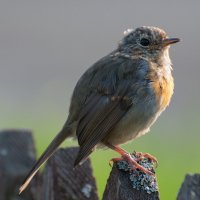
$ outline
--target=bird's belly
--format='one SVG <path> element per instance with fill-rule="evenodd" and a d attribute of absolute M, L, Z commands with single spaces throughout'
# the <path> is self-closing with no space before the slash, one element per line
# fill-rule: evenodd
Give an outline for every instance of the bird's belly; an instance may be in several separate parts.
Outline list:
<path fill-rule="evenodd" d="M 157 118 L 161 113 L 160 109 L 158 109 L 155 102 L 153 101 L 149 102 L 141 103 L 137 105 L 132 107 L 128 112 L 121 120 L 105 139 L 108 142 L 114 145 L 119 145 L 125 143 L 138 137 L 148 132 L 151 125 L 155 122 Z"/>

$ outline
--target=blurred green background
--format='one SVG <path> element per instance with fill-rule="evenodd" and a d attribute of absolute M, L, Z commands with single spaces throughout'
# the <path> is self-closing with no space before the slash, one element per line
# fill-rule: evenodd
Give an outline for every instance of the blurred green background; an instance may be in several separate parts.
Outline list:
<path fill-rule="evenodd" d="M 151 129 L 150 133 L 124 146 L 129 152 L 136 151 L 148 152 L 158 158 L 159 165 L 156 171 L 162 200 L 170 200 L 175 198 L 186 173 L 200 172 L 200 165 L 199 146 L 200 136 L 199 132 L 200 114 L 199 104 L 200 100 L 199 77 L 200 71 L 199 60 L 200 28 L 199 24 L 200 14 L 199 9 L 200 1 L 161 1 L 157 0 L 147 1 L 77 1 L 49 1 L 45 0 L 37 1 L 8 1 L 0 0 L 0 90 L 1 94 L 0 103 L 0 128 L 25 128 L 33 130 L 39 156 L 62 126 L 67 116 L 70 97 L 77 80 L 86 69 L 97 60 L 111 51 L 117 46 L 117 42 L 123 37 L 123 31 L 128 28 L 144 25 L 151 25 L 160 27 L 166 30 L 170 36 L 182 38 L 182 42 L 172 47 L 170 51 L 174 66 L 175 92 L 170 106 Z M 117 154 L 111 151 L 99 150 L 91 156 L 100 196 L 102 195 L 110 170 L 108 161 Z M 67 141 L 64 145 L 75 145 L 73 141 Z"/>

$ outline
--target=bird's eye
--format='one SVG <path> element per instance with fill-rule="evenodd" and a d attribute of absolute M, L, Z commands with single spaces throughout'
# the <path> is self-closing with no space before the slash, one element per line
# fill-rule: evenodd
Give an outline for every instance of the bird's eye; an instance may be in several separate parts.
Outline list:
<path fill-rule="evenodd" d="M 143 46 L 149 46 L 150 42 L 148 39 L 144 38 L 143 37 L 140 41 L 140 44 Z"/>

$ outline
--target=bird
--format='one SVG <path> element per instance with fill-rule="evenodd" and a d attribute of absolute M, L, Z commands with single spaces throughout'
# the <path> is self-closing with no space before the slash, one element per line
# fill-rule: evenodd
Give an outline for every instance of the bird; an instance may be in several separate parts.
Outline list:
<path fill-rule="evenodd" d="M 77 83 L 72 94 L 68 117 L 63 127 L 31 169 L 19 190 L 19 193 L 23 192 L 40 168 L 55 152 L 61 143 L 67 138 L 72 137 L 78 139 L 79 151 L 74 164 L 76 166 L 83 163 L 95 149 L 104 148 L 109 148 L 119 153 L 128 162 L 145 173 L 152 174 L 151 172 L 138 164 L 129 153 L 119 146 L 133 140 L 147 133 L 152 125 L 169 104 L 174 90 L 174 81 L 172 73 L 173 70 L 171 60 L 169 56 L 169 47 L 181 40 L 178 38 L 170 38 L 164 30 L 160 28 L 151 26 L 142 26 L 135 29 L 128 29 L 124 32 L 124 36 L 119 42 L 116 49 L 99 60 L 86 70 L 80 78 Z M 143 154 L 154 161 L 157 160 L 149 154 Z"/>

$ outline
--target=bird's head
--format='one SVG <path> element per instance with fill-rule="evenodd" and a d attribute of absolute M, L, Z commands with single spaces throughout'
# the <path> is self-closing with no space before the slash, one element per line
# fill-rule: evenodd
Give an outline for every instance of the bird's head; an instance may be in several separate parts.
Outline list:
<path fill-rule="evenodd" d="M 134 30 L 132 29 L 128 29 L 128 30 L 124 32 L 124 38 L 120 41 L 119 46 L 120 51 L 121 51 L 126 54 L 133 56 L 138 56 L 157 61 L 161 56 L 167 54 L 168 56 L 168 50 L 170 46 L 171 45 L 180 41 L 180 39 L 178 38 L 168 38 L 168 37 L 165 31 L 159 28 L 155 27 L 142 26 Z"/>

